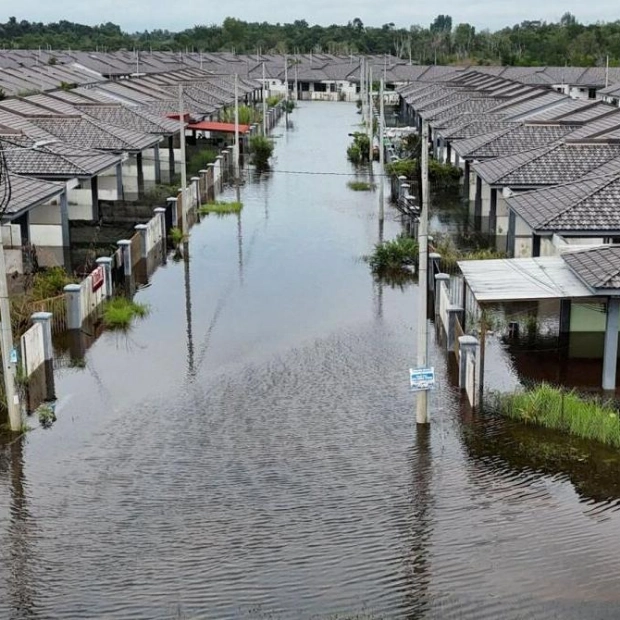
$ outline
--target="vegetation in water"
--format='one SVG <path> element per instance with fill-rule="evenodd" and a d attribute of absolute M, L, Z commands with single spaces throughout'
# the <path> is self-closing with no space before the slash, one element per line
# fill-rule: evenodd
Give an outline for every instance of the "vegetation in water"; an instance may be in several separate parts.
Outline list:
<path fill-rule="evenodd" d="M 296 106 L 295 100 L 289 99 L 283 103 L 283 108 L 285 112 L 289 113 L 289 114 L 293 112 Z"/>
<path fill-rule="evenodd" d="M 370 191 L 375 189 L 376 185 L 372 183 L 364 181 L 349 181 L 347 184 L 348 188 L 354 191 Z"/>
<path fill-rule="evenodd" d="M 249 125 L 262 122 L 262 113 L 260 109 L 245 105 L 240 105 L 238 108 L 238 118 L 240 124 Z M 235 112 L 234 107 L 225 107 L 219 113 L 219 120 L 222 122 L 231 123 L 235 123 Z"/>
<path fill-rule="evenodd" d="M 202 205 L 199 209 L 199 213 L 202 215 L 206 215 L 213 214 L 222 215 L 238 213 L 243 209 L 243 202 L 212 201 Z"/>
<path fill-rule="evenodd" d="M 272 95 L 267 97 L 266 102 L 268 107 L 274 107 L 283 99 L 283 95 L 277 94 L 276 95 Z"/>
<path fill-rule="evenodd" d="M 454 186 L 458 184 L 462 175 L 462 169 L 449 163 L 443 163 L 431 157 L 429 160 L 429 181 L 432 186 L 439 188 L 444 188 Z M 386 172 L 391 175 L 398 176 L 405 176 L 409 181 L 419 182 L 421 172 L 418 158 L 413 159 L 407 158 L 408 159 L 397 160 L 386 165 Z"/>
<path fill-rule="evenodd" d="M 441 255 L 440 268 L 446 272 L 452 272 L 458 269 L 457 261 L 472 260 L 486 260 L 506 258 L 506 254 L 493 248 L 483 247 L 468 249 L 463 249 L 457 248 L 452 239 L 448 236 L 434 233 L 432 242 L 429 247 L 429 251 L 437 253 Z"/>
<path fill-rule="evenodd" d="M 169 232 L 169 238 L 174 247 L 177 247 L 186 240 L 187 237 L 182 231 L 179 227 L 172 227 Z"/>
<path fill-rule="evenodd" d="M 414 239 L 406 235 L 402 234 L 392 240 L 384 241 L 382 243 L 376 244 L 371 255 L 367 256 L 366 260 L 374 273 L 379 274 L 392 271 L 407 270 L 418 264 L 419 256 L 419 249 L 418 242 Z"/>
<path fill-rule="evenodd" d="M 103 310 L 103 322 L 105 326 L 111 329 L 117 329 L 121 330 L 129 328 L 135 319 L 146 317 L 150 311 L 148 305 L 136 302 L 125 297 L 114 297 L 104 303 Z"/>
<path fill-rule="evenodd" d="M 145 205 L 164 206 L 168 198 L 173 197 L 177 197 L 180 187 L 178 184 L 158 184 L 145 192 L 141 200 Z"/>
<path fill-rule="evenodd" d="M 562 431 L 584 439 L 594 440 L 617 448 L 620 447 L 620 419 L 617 409 L 609 402 L 605 402 L 580 396 L 574 391 L 569 391 L 543 383 L 533 388 L 508 394 L 495 394 L 491 396 L 498 411 L 508 417 L 524 422 Z"/>
<path fill-rule="evenodd" d="M 353 141 L 347 150 L 347 157 L 351 163 L 358 164 L 369 161 L 370 140 L 367 134 L 362 132 L 355 132 L 353 135 Z"/>
<path fill-rule="evenodd" d="M 218 153 L 215 149 L 203 149 L 191 155 L 187 163 L 187 173 L 190 175 L 197 175 L 200 170 L 206 169 L 208 164 L 215 162 L 218 155 Z"/>
<path fill-rule="evenodd" d="M 50 405 L 46 403 L 42 404 L 36 409 L 35 414 L 37 415 L 40 425 L 44 428 L 50 428 L 57 419 L 54 408 Z"/>
<path fill-rule="evenodd" d="M 265 136 L 256 135 L 251 137 L 250 142 L 250 151 L 253 157 L 254 163 L 259 169 L 268 167 L 270 157 L 272 156 L 274 148 L 274 142 Z"/>

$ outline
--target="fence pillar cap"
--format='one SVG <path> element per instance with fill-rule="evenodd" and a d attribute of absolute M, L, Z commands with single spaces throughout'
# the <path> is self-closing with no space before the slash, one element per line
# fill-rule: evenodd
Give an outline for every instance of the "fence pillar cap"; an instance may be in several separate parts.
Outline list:
<path fill-rule="evenodd" d="M 166 208 L 162 207 L 158 207 L 154 209 L 154 213 L 160 214 L 162 213 L 166 213 Z"/>
<path fill-rule="evenodd" d="M 208 172 L 206 169 L 201 169 L 197 172 L 199 172 L 199 174 L 204 174 Z M 199 178 L 197 177 L 191 177 L 194 178 Z M 212 164 L 207 164 L 210 165 Z"/>
<path fill-rule="evenodd" d="M 117 245 L 122 247 L 125 246 L 129 246 L 131 245 L 131 241 L 127 239 L 123 239 L 118 241 L 117 240 Z"/>
<path fill-rule="evenodd" d="M 463 307 L 458 305 L 452 304 L 451 304 L 447 307 L 447 311 L 450 312 L 461 312 L 463 311 Z"/>
<path fill-rule="evenodd" d="M 145 224 L 136 224 L 134 227 L 135 230 L 147 230 L 148 228 L 149 227 Z"/>
<path fill-rule="evenodd" d="M 215 165 L 215 163 L 213 162 L 209 163 L 208 162 L 207 167 L 214 167 Z"/>
<path fill-rule="evenodd" d="M 404 175 L 400 175 L 399 177 L 398 175 L 398 179 L 402 181 L 406 181 L 407 179 L 408 178 Z"/>
<path fill-rule="evenodd" d="M 478 344 L 478 339 L 473 336 L 469 335 L 465 335 L 458 338 L 460 346 L 466 346 L 470 345 L 474 346 Z"/>
<path fill-rule="evenodd" d="M 446 281 L 450 279 L 450 275 L 446 273 L 439 273 L 435 275 L 435 280 L 438 281 Z"/>
<path fill-rule="evenodd" d="M 432 252 L 428 254 L 428 258 L 431 259 L 439 259 L 441 258 L 441 254 L 434 252 Z"/>
<path fill-rule="evenodd" d="M 66 292 L 77 292 L 81 291 L 81 285 L 79 284 L 69 284 L 64 286 L 63 290 Z"/>
<path fill-rule="evenodd" d="M 33 313 L 30 317 L 32 321 L 46 321 L 51 320 L 51 319 L 54 313 L 41 311 L 42 312 L 37 312 Z"/>
<path fill-rule="evenodd" d="M 176 202 L 177 200 L 177 198 L 175 197 L 169 197 L 168 199 L 167 197 L 167 202 Z"/>
<path fill-rule="evenodd" d="M 196 176 L 193 176 L 189 179 L 193 182 L 198 182 L 200 181 L 200 177 Z"/>
<path fill-rule="evenodd" d="M 96 263 L 100 265 L 105 264 L 111 264 L 112 262 L 112 258 L 110 257 L 100 257 L 96 259 Z"/>
<path fill-rule="evenodd" d="M 216 160 L 222 160 L 223 158 L 223 156 L 222 155 L 218 155 L 216 158 Z"/>

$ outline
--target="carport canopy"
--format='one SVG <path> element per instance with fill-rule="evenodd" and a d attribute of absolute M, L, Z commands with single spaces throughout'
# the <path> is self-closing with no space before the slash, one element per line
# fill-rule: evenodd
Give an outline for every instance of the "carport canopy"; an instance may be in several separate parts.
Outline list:
<path fill-rule="evenodd" d="M 492 303 L 549 299 L 560 299 L 594 297 L 595 295 L 575 274 L 561 257 L 539 257 L 535 258 L 500 259 L 484 260 L 459 261 L 458 264 L 469 288 L 478 303 Z"/>
<path fill-rule="evenodd" d="M 187 129 L 192 130 L 207 131 L 211 132 L 234 133 L 235 131 L 235 123 L 228 123 L 212 121 L 199 121 L 201 122 L 192 123 L 187 125 Z M 250 125 L 243 124 L 239 124 L 239 133 L 242 134 L 249 132 L 250 128 Z"/>

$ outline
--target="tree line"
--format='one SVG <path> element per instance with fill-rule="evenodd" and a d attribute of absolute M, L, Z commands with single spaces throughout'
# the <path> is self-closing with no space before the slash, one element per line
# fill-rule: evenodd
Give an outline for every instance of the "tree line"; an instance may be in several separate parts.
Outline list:
<path fill-rule="evenodd" d="M 446 64 L 457 63 L 514 65 L 595 66 L 604 64 L 608 56 L 611 66 L 620 65 L 620 21 L 584 25 L 570 13 L 565 13 L 558 22 L 527 21 L 492 32 L 487 29 L 479 30 L 467 23 L 454 24 L 451 15 L 438 15 L 429 26 L 412 25 L 408 28 L 397 28 L 393 22 L 377 27 L 365 26 L 358 17 L 343 25 L 310 25 L 304 19 L 284 24 L 249 22 L 230 17 L 225 19 L 221 25 L 198 25 L 180 32 L 158 29 L 132 33 L 123 32 L 118 25 L 111 23 L 90 26 L 64 21 L 46 24 L 10 18 L 6 23 L 0 23 L 0 47 L 7 49 L 61 49 L 114 51 L 123 49 L 209 52 L 274 53 L 392 54 L 417 64 Z"/>

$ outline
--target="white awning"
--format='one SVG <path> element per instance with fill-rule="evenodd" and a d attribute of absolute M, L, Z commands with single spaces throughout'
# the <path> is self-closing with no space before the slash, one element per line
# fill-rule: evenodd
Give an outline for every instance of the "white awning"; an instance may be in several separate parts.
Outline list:
<path fill-rule="evenodd" d="M 548 299 L 593 297 L 595 296 L 585 284 L 578 278 L 561 257 L 541 257 L 537 258 L 504 259 L 459 261 L 459 266 L 472 293 L 478 302 L 503 302 Z"/>

